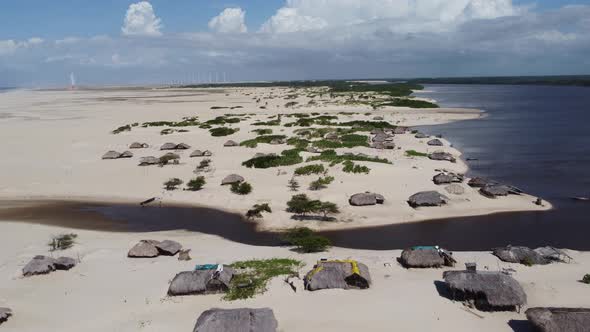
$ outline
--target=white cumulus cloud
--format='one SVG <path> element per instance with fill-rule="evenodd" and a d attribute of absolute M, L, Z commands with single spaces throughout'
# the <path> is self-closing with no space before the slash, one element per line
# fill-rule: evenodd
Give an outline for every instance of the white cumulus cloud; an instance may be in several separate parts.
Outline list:
<path fill-rule="evenodd" d="M 227 8 L 218 15 L 210 20 L 208 25 L 211 30 L 222 33 L 243 33 L 247 32 L 247 27 L 245 23 L 245 11 L 239 7 L 237 8 Z"/>
<path fill-rule="evenodd" d="M 121 30 L 124 35 L 137 36 L 160 36 L 162 26 L 161 19 L 157 17 L 151 4 L 146 1 L 142 1 L 131 4 L 128 9 L 124 20 L 124 24 Z"/>
<path fill-rule="evenodd" d="M 294 32 L 366 23 L 383 20 L 391 20 L 391 29 L 405 31 L 426 31 L 438 25 L 458 23 L 466 19 L 490 19 L 513 15 L 518 12 L 511 0 L 370 0 L 287 0 L 285 6 L 281 8 L 268 20 L 261 27 L 262 32 Z"/>

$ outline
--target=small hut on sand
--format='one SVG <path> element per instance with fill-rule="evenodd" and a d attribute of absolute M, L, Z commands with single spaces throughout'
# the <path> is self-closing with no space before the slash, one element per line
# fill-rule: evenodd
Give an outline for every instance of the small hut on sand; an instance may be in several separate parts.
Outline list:
<path fill-rule="evenodd" d="M 527 247 L 515 246 L 506 246 L 508 247 L 496 248 L 491 252 L 501 260 L 505 262 L 514 263 L 519 263 L 525 265 L 545 265 L 550 263 L 550 261 L 534 250 Z"/>
<path fill-rule="evenodd" d="M 457 300 L 471 302 L 478 310 L 493 311 L 519 311 L 522 306 L 526 304 L 527 300 L 526 294 L 521 286 L 515 279 L 508 275 L 499 272 L 483 271 L 444 271 L 443 277 L 448 288 L 451 292 L 452 300 Z"/>
<path fill-rule="evenodd" d="M 456 262 L 451 253 L 437 246 L 417 246 L 406 249 L 403 251 L 399 260 L 402 265 L 406 268 L 439 268 L 443 266 L 454 266 Z"/>
<path fill-rule="evenodd" d="M 210 294 L 223 293 L 228 291 L 232 280 L 235 273 L 234 269 L 228 266 L 218 265 L 212 265 L 211 268 L 201 269 L 193 271 L 182 272 L 176 275 L 170 284 L 168 291 L 168 295 L 173 296 L 193 295 Z"/>
<path fill-rule="evenodd" d="M 264 332 L 277 332 L 278 323 L 271 308 L 254 309 L 242 308 L 240 309 L 211 309 L 204 312 L 198 318 L 195 326 L 193 332 L 217 332 L 221 331 L 228 332 L 243 332 L 247 331 Z"/>
<path fill-rule="evenodd" d="M 531 308 L 525 311 L 528 320 L 539 332 L 577 332 L 588 331 L 590 328 L 590 309 L 580 308 Z"/>
<path fill-rule="evenodd" d="M 364 289 L 369 288 L 371 281 L 369 270 L 367 266 L 362 263 L 352 260 L 334 260 L 332 261 L 319 261 L 310 272 L 308 272 L 304 279 L 305 289 L 312 291 L 326 289 Z"/>

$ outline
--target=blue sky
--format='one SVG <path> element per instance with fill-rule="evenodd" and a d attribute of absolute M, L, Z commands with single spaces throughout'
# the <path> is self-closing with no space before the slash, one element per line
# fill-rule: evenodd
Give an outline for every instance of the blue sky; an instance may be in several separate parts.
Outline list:
<path fill-rule="evenodd" d="M 590 74 L 589 51 L 590 1 L 570 0 L 259 0 L 99 0 L 2 0 L 0 7 L 0 85 L 60 85 L 71 71 L 88 84 L 155 83 L 173 81 L 187 81 L 191 76 L 217 72 L 229 72 L 233 80 L 299 79 L 369 77 L 387 77 L 501 75 Z"/>

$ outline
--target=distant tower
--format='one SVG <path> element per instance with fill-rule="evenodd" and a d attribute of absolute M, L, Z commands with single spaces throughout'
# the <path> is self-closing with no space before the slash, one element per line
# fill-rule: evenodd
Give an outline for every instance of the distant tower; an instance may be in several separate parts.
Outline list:
<path fill-rule="evenodd" d="M 70 90 L 75 90 L 76 88 L 76 81 L 75 76 L 73 72 L 71 72 L 70 75 Z"/>

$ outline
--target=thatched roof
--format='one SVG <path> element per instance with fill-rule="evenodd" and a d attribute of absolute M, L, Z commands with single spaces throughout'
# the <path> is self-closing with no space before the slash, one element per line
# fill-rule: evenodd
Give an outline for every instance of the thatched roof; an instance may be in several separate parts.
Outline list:
<path fill-rule="evenodd" d="M 349 200 L 349 204 L 353 206 L 367 206 L 379 204 L 383 204 L 385 199 L 382 195 L 368 192 L 364 192 L 366 193 L 359 193 L 351 196 Z"/>
<path fill-rule="evenodd" d="M 240 145 L 236 142 L 232 140 L 228 140 L 228 141 L 224 143 L 224 147 L 233 147 L 238 146 Z"/>
<path fill-rule="evenodd" d="M 449 259 L 446 259 L 444 254 L 438 249 L 434 247 L 413 247 L 404 250 L 401 255 L 400 262 L 405 268 L 429 268 L 434 267 L 438 268 L 444 266 L 453 266 L 455 261 L 449 255 Z"/>
<path fill-rule="evenodd" d="M 194 151 L 190 154 L 191 159 L 192 158 L 197 157 L 201 157 L 203 156 L 203 152 L 200 150 L 196 150 Z"/>
<path fill-rule="evenodd" d="M 104 160 L 109 160 L 116 159 L 120 158 L 121 155 L 122 154 L 116 151 L 109 151 L 103 155 L 102 158 Z"/>
<path fill-rule="evenodd" d="M 433 182 L 438 185 L 443 184 L 458 183 L 462 183 L 463 181 L 463 176 L 459 174 L 451 173 L 439 173 L 433 177 Z"/>
<path fill-rule="evenodd" d="M 151 258 L 156 257 L 160 254 L 156 246 L 160 242 L 151 240 L 141 240 L 140 242 L 130 249 L 128 253 L 128 257 L 133 258 Z"/>
<path fill-rule="evenodd" d="M 371 279 L 368 267 L 362 263 L 351 260 L 343 261 L 321 261 L 306 275 L 304 280 L 306 289 L 312 291 L 326 289 L 365 289 L 370 287 Z"/>
<path fill-rule="evenodd" d="M 415 208 L 418 207 L 428 207 L 439 206 L 447 204 L 449 200 L 449 198 L 441 194 L 436 191 L 426 191 L 424 192 L 420 192 L 413 195 L 409 197 L 408 202 L 409 205 Z"/>
<path fill-rule="evenodd" d="M 147 156 L 149 157 L 144 157 L 140 158 L 139 166 L 142 166 L 155 165 L 159 164 L 159 159 L 153 156 Z"/>
<path fill-rule="evenodd" d="M 508 275 L 498 272 L 480 271 L 476 272 L 466 271 L 447 271 L 443 273 L 443 277 L 447 286 L 451 290 L 454 299 L 474 301 L 475 306 L 481 310 L 513 310 L 526 304 L 527 298 L 525 292 L 521 286 L 515 279 Z"/>
<path fill-rule="evenodd" d="M 277 332 L 278 323 L 271 308 L 254 309 L 243 308 L 239 309 L 211 309 L 204 312 L 200 315 L 192 332 L 217 332 L 221 331 L 228 332 Z"/>
<path fill-rule="evenodd" d="M 491 198 L 495 198 L 499 196 L 506 196 L 510 194 L 518 195 L 521 193 L 519 190 L 507 185 L 495 184 L 489 184 L 482 187 L 479 191 L 480 193 L 485 196 Z"/>
<path fill-rule="evenodd" d="M 4 308 L 0 307 L 0 324 L 4 322 L 11 316 L 12 316 L 12 310 L 8 308 Z"/>
<path fill-rule="evenodd" d="M 432 146 L 442 146 L 444 145 L 442 141 L 438 139 L 434 139 L 429 141 L 428 140 L 427 145 Z"/>
<path fill-rule="evenodd" d="M 160 148 L 160 150 L 175 150 L 177 146 L 177 144 L 173 143 L 164 143 Z"/>
<path fill-rule="evenodd" d="M 240 183 L 245 181 L 244 177 L 241 176 L 237 174 L 232 174 L 227 176 L 222 180 L 221 186 L 222 185 L 227 185 L 235 183 Z"/>
<path fill-rule="evenodd" d="M 469 180 L 468 184 L 470 187 L 481 188 L 487 186 L 485 185 L 497 184 L 497 182 L 495 181 L 484 178 L 478 177 L 476 177 Z"/>
<path fill-rule="evenodd" d="M 428 155 L 429 159 L 434 160 L 441 161 L 445 161 L 456 162 L 456 158 L 451 154 L 446 152 L 435 152 Z"/>
<path fill-rule="evenodd" d="M 528 265 L 534 265 L 539 264 L 543 265 L 551 263 L 550 261 L 534 250 L 527 247 L 519 246 L 506 246 L 508 247 L 497 248 L 493 249 L 493 255 L 497 256 L 501 260 L 507 262 L 514 263 L 518 263 Z"/>
<path fill-rule="evenodd" d="M 224 266 L 222 273 L 216 273 L 216 270 L 202 270 L 182 272 L 176 275 L 170 284 L 168 292 L 168 295 L 174 296 L 191 295 L 205 294 L 222 293 L 228 291 L 230 286 L 230 283 L 235 273 L 234 269 L 228 266 Z"/>
<path fill-rule="evenodd" d="M 420 132 L 416 134 L 415 137 L 415 138 L 420 139 L 428 138 L 429 136 L 423 133 Z"/>
<path fill-rule="evenodd" d="M 73 258 L 65 257 L 61 257 L 57 259 L 45 256 L 39 255 L 33 258 L 23 269 L 23 276 L 27 277 L 28 276 L 47 274 L 57 270 L 69 270 L 75 266 L 77 262 Z"/>
<path fill-rule="evenodd" d="M 131 158 L 133 157 L 133 153 L 129 151 L 124 151 L 124 152 L 120 154 L 119 158 Z"/>
<path fill-rule="evenodd" d="M 181 143 L 176 146 L 176 150 L 187 150 L 191 148 L 191 146 L 185 143 Z"/>
<path fill-rule="evenodd" d="M 134 142 L 128 147 L 131 149 L 138 149 L 147 148 L 150 146 L 146 143 Z"/>
<path fill-rule="evenodd" d="M 525 311 L 527 318 L 536 329 L 541 332 L 582 332 L 590 330 L 590 309 L 584 308 L 531 308 Z"/>
<path fill-rule="evenodd" d="M 203 153 L 204 158 L 205 157 L 209 157 L 213 155 L 213 153 L 211 151 L 207 150 L 206 149 Z"/>
<path fill-rule="evenodd" d="M 155 245 L 159 252 L 159 254 L 167 256 L 173 256 L 177 254 L 182 248 L 181 244 L 177 242 L 169 240 L 165 240 Z"/>

